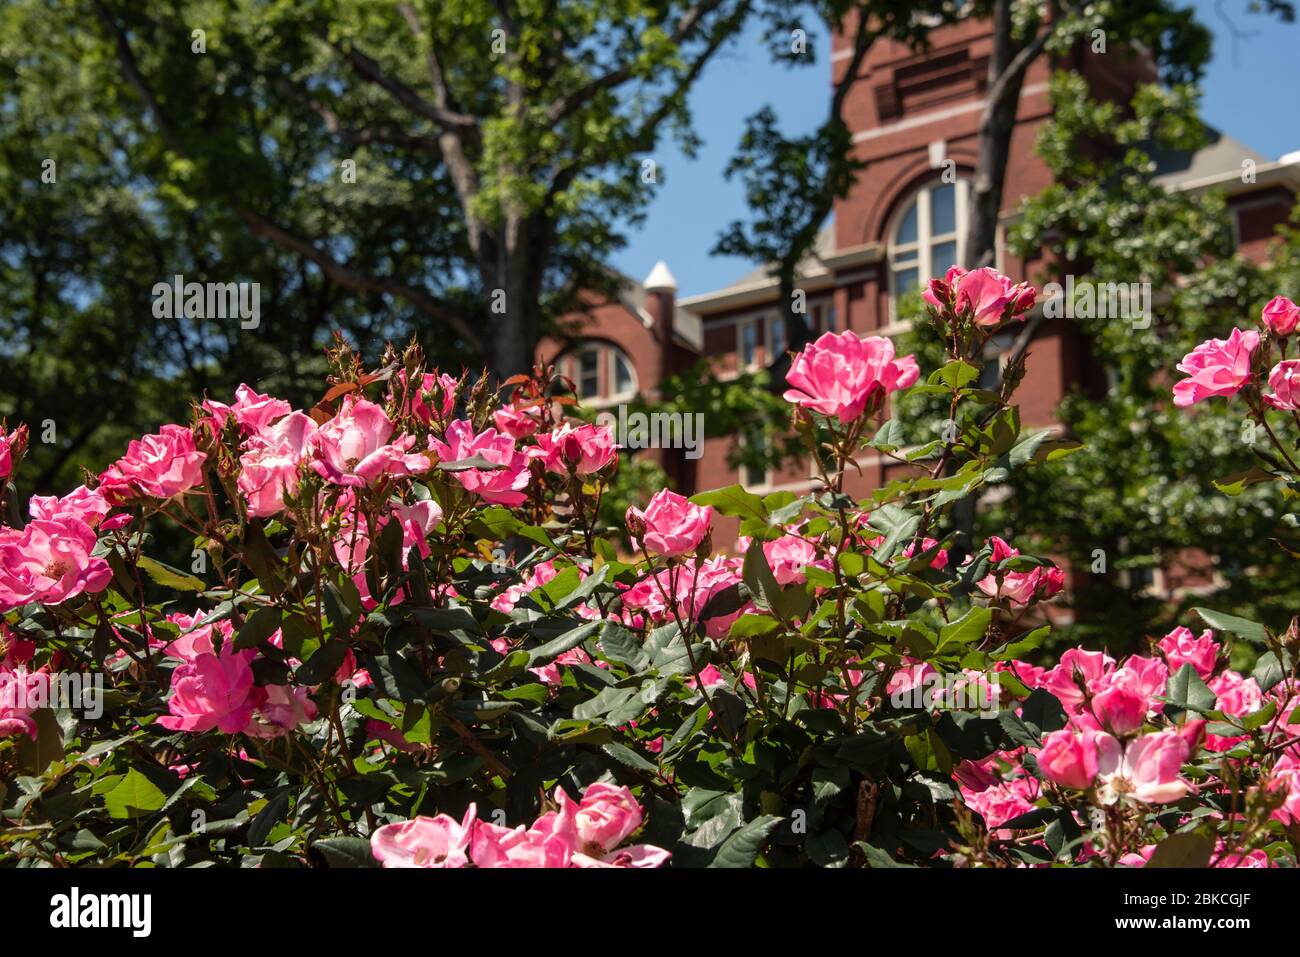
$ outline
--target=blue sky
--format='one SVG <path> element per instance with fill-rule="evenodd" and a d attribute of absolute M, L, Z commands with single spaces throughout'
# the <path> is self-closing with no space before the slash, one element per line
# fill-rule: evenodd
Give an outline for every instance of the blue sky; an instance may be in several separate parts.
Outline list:
<path fill-rule="evenodd" d="M 695 90 L 691 100 L 696 130 L 704 141 L 695 159 L 686 159 L 672 143 L 660 147 L 657 192 L 642 226 L 627 230 L 628 246 L 614 257 L 614 265 L 633 278 L 643 279 L 658 258 L 666 259 L 678 282 L 681 297 L 717 289 L 752 269 L 755 264 L 740 259 L 708 255 L 724 226 L 746 214 L 740 182 L 723 180 L 723 171 L 743 131 L 745 118 L 770 103 L 790 134 L 812 130 L 824 115 L 830 86 L 825 36 L 818 38 L 818 63 L 801 69 L 772 65 L 756 28 L 718 55 Z M 1271 158 L 1300 149 L 1300 76 L 1300 26 L 1245 12 L 1249 0 L 1198 0 L 1191 4 L 1215 34 L 1215 53 L 1204 78 L 1203 116 L 1207 122 Z"/>

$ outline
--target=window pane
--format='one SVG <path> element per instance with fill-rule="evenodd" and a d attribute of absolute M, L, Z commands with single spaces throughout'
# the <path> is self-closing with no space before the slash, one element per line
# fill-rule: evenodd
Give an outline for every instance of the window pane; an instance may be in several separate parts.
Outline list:
<path fill-rule="evenodd" d="M 944 184 L 934 188 L 931 192 L 931 235 L 946 235 L 956 231 L 956 184 Z"/>
<path fill-rule="evenodd" d="M 742 352 L 741 356 L 742 364 L 746 366 L 751 365 L 756 361 L 758 335 L 758 327 L 756 322 L 748 322 L 742 328 Z"/>
<path fill-rule="evenodd" d="M 786 345 L 785 323 L 783 317 L 776 317 L 770 323 L 770 338 L 769 347 L 770 357 L 774 358 L 784 352 Z"/>
<path fill-rule="evenodd" d="M 633 389 L 633 378 L 631 368 L 624 356 L 614 352 L 614 391 L 618 394 L 630 393 Z"/>
<path fill-rule="evenodd" d="M 954 241 L 934 245 L 932 255 L 932 270 L 935 277 L 941 277 L 952 266 L 957 264 L 957 245 Z"/>
<path fill-rule="evenodd" d="M 906 268 L 907 269 L 896 270 L 894 275 L 895 295 L 901 295 L 909 291 L 917 286 L 919 281 L 919 271 L 916 267 Z"/>
<path fill-rule="evenodd" d="M 827 324 L 826 329 L 831 332 L 835 332 L 837 327 L 837 312 L 836 307 L 832 306 L 827 310 Z"/>
<path fill-rule="evenodd" d="M 918 220 L 917 203 L 913 201 L 899 225 L 895 235 L 895 245 L 903 245 L 918 242 Z"/>
<path fill-rule="evenodd" d="M 577 384 L 580 397 L 587 398 L 597 396 L 599 392 L 599 356 L 597 351 L 593 349 L 582 352 L 579 357 L 579 380 Z"/>

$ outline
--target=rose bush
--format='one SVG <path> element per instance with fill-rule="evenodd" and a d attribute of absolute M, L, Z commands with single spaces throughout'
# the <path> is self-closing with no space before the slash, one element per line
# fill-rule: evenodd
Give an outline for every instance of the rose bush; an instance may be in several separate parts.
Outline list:
<path fill-rule="evenodd" d="M 688 498 L 662 489 L 611 527 L 601 507 L 621 463 L 610 431 L 564 418 L 570 385 L 545 368 L 492 388 L 425 367 L 418 347 L 387 351 L 376 373 L 340 345 L 322 402 L 305 411 L 243 385 L 232 403 L 196 403 L 192 420 L 138 440 L 94 481 L 62 498 L 32 497 L 25 520 L 0 530 L 0 858 L 23 865 L 488 867 L 989 866 L 1294 863 L 1300 799 L 1295 623 L 1279 631 L 1206 609 L 1201 635 L 1182 627 L 1121 662 L 1101 650 L 1071 649 L 1049 667 L 1029 663 L 1052 629 L 1049 600 L 1065 586 L 1065 571 L 999 537 L 957 550 L 947 515 L 958 501 L 1022 468 L 1079 450 L 1073 443 L 1022 427 L 1012 400 L 1024 359 L 1012 361 L 997 392 L 978 388 L 980 358 L 990 338 L 1026 317 L 1036 291 L 989 270 L 951 272 L 925 294 L 947 358 L 927 375 L 884 338 L 826 334 L 795 358 L 789 377 L 792 426 L 817 470 L 815 492 L 756 495 L 737 485 Z M 1241 393 L 1274 447 L 1256 446 L 1261 465 L 1223 487 L 1278 480 L 1300 488 L 1292 453 L 1267 416 L 1296 415 L 1286 342 L 1294 313 L 1275 300 L 1260 331 L 1206 344 L 1184 362 L 1178 405 Z M 944 402 L 952 428 L 936 441 L 929 425 L 890 419 L 891 394 L 911 388 Z M 890 459 L 895 476 L 860 500 L 845 485 L 863 453 Z M 27 433 L 18 427 L 1 441 L 6 476 L 19 467 Z M 193 538 L 190 556 L 162 554 L 169 525 Z M 713 540 L 718 515 L 739 520 L 736 548 Z M 1227 668 L 1230 660 L 1254 660 L 1249 674 Z"/>

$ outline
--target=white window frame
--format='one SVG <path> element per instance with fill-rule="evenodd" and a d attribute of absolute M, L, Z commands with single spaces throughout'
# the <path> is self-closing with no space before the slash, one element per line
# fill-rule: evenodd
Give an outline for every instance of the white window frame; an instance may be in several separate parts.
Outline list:
<path fill-rule="evenodd" d="M 630 389 L 622 391 L 612 391 L 602 400 L 609 402 L 618 402 L 630 400 L 639 393 L 639 385 L 635 367 L 628 356 L 616 346 L 606 345 L 608 360 L 607 381 L 611 390 L 616 390 L 617 382 L 616 370 L 618 361 L 621 357 L 629 372 L 631 382 Z"/>
<path fill-rule="evenodd" d="M 934 270 L 932 257 L 934 246 L 951 242 L 956 242 L 956 265 L 964 262 L 966 233 L 968 224 L 970 180 L 960 176 L 955 183 L 946 183 L 941 179 L 933 179 L 919 186 L 901 206 L 889 224 L 888 239 L 887 278 L 891 324 L 896 320 L 899 294 L 896 287 L 896 272 L 900 267 L 909 268 L 914 265 L 918 275 L 918 288 L 922 288 L 930 278 L 938 278 Z M 955 228 L 953 232 L 935 235 L 931 231 L 931 194 L 936 187 L 955 186 Z M 917 237 L 915 242 L 897 243 L 897 235 L 905 218 L 915 204 L 917 219 Z M 900 256 L 915 258 L 903 263 L 897 262 Z"/>
<path fill-rule="evenodd" d="M 764 320 L 762 316 L 751 316 L 736 322 L 737 335 L 736 343 L 737 361 L 737 366 L 740 371 L 750 371 L 761 367 L 760 350 L 766 347 L 766 342 L 759 342 L 757 335 L 757 331 Z M 755 330 L 755 343 L 753 357 L 748 361 L 746 360 L 744 343 L 746 332 L 751 329 Z"/>
<path fill-rule="evenodd" d="M 639 394 L 639 381 L 635 365 L 622 349 L 610 343 L 598 341 L 587 341 L 572 349 L 566 356 L 566 373 L 573 382 L 580 401 L 588 408 L 599 408 L 628 401 Z M 597 390 L 594 395 L 586 396 L 581 395 L 581 356 L 594 352 L 597 356 Z M 619 356 L 624 360 L 631 375 L 631 390 L 614 391 L 617 380 L 615 369 Z"/>
<path fill-rule="evenodd" d="M 789 337 L 789 329 L 784 316 L 779 313 L 770 315 L 766 318 L 764 330 L 764 341 L 763 345 L 765 357 L 769 363 L 774 362 L 778 355 L 784 353 L 788 347 Z M 777 323 L 782 323 L 782 339 L 784 340 L 778 353 L 775 343 L 774 328 Z"/>

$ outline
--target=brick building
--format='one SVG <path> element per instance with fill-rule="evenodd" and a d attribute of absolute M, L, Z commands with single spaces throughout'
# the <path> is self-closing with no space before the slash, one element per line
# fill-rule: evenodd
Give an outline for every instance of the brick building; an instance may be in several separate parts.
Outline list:
<path fill-rule="evenodd" d="M 850 92 L 845 111 L 859 156 L 870 164 L 848 196 L 835 205 L 833 225 L 824 230 L 801 278 L 813 332 L 852 330 L 860 335 L 893 335 L 906 328 L 893 311 L 898 295 L 964 261 L 968 178 L 973 174 L 992 38 L 987 22 L 971 19 L 936 31 L 930 52 L 919 56 L 901 44 L 879 42 L 869 53 Z M 720 378 L 768 363 L 784 346 L 777 282 L 762 268 L 717 291 L 678 300 L 670 269 L 661 260 L 642 284 L 628 280 L 618 301 L 593 303 L 579 337 L 563 342 L 550 340 L 539 345 L 539 360 L 558 360 L 590 406 L 615 406 L 638 392 L 652 393 L 663 375 L 709 357 Z M 1300 152 L 1274 162 L 1221 133 L 1198 153 L 1162 157 L 1158 177 L 1169 189 L 1224 192 L 1234 217 L 1241 250 L 1252 257 L 1265 257 L 1277 225 L 1287 219 L 1300 191 Z M 1065 318 L 1039 324 L 1019 399 L 1026 426 L 1052 426 L 1059 401 L 1070 387 L 1094 377 L 1087 339 Z M 1050 117 L 1048 79 L 1055 64 L 1041 57 L 1025 76 L 1004 188 L 1004 225 L 1023 198 L 1042 191 L 1051 174 L 1033 149 L 1038 132 Z M 680 452 L 664 451 L 659 456 L 680 490 L 689 493 L 739 482 L 760 493 L 783 488 L 802 493 L 811 487 L 809 465 L 799 461 L 768 475 L 740 474 L 726 462 L 733 436 L 710 437 L 699 460 L 689 462 Z M 1127 99 L 1135 84 L 1155 75 L 1141 58 L 1079 52 L 1068 65 L 1086 75 L 1097 96 Z M 887 473 L 880 457 L 863 455 L 861 477 L 850 473 L 848 492 L 861 496 L 881 483 Z M 1015 279 L 1043 280 L 1033 261 L 1018 260 L 1000 249 L 997 268 Z M 850 62 L 848 40 L 832 39 L 831 71 L 845 70 Z M 997 343 L 986 358 L 996 373 L 997 351 L 1011 343 Z M 719 527 L 716 541 L 726 543 L 733 530 Z"/>

